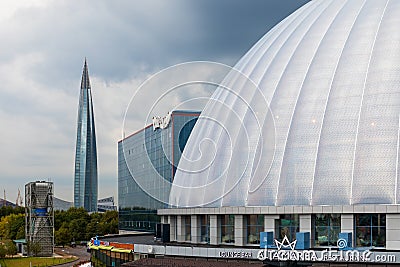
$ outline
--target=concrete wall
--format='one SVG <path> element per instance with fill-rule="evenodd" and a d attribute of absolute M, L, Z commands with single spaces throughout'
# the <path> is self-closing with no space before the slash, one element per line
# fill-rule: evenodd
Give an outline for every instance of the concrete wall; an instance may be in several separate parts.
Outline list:
<path fill-rule="evenodd" d="M 386 248 L 389 250 L 400 250 L 400 214 L 387 214 L 386 217 Z"/>
<path fill-rule="evenodd" d="M 191 242 L 194 243 L 200 243 L 201 237 L 200 219 L 200 216 L 192 215 L 191 216 Z"/>
<path fill-rule="evenodd" d="M 246 226 L 244 220 L 245 219 L 243 215 L 235 215 L 235 223 L 234 221 L 235 230 L 234 235 L 235 233 L 235 246 L 241 246 L 246 245 L 244 244 L 247 243 L 246 231 L 247 232 Z"/>
<path fill-rule="evenodd" d="M 218 219 L 217 215 L 210 215 L 210 244 L 214 245 L 218 245 L 219 244 L 220 236 L 220 231 L 218 223 Z"/>

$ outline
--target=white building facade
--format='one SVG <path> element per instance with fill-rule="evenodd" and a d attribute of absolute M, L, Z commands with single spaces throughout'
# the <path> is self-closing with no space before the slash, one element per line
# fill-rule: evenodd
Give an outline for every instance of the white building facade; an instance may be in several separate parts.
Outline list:
<path fill-rule="evenodd" d="M 309 248 L 337 248 L 339 238 L 346 234 L 350 237 L 346 240 L 348 248 L 400 252 L 400 179 L 399 175 L 400 93 L 400 2 L 393 0 L 316 0 L 310 2 L 282 21 L 257 42 L 237 64 L 211 98 L 197 121 L 183 153 L 170 194 L 170 209 L 159 210 L 158 214 L 163 216 L 163 221 L 171 226 L 171 241 L 247 247 L 260 246 L 260 232 L 272 232 L 275 240 L 296 240 L 297 233 L 308 233 Z"/>

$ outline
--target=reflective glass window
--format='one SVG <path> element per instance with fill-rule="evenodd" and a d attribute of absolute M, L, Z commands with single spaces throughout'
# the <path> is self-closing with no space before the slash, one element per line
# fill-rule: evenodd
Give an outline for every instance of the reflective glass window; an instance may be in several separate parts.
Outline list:
<path fill-rule="evenodd" d="M 386 241 L 386 214 L 355 214 L 355 238 L 357 247 L 385 247 Z"/>
<path fill-rule="evenodd" d="M 260 232 L 264 232 L 264 215 L 247 215 L 246 217 L 247 239 L 247 243 L 250 244 L 259 244 L 260 242 Z"/>
<path fill-rule="evenodd" d="M 221 215 L 220 218 L 220 224 L 221 238 L 220 242 L 223 243 L 233 243 L 235 242 L 234 229 L 234 215 Z"/>
<path fill-rule="evenodd" d="M 295 240 L 296 236 L 296 232 L 300 231 L 299 230 L 299 216 L 296 214 L 287 214 L 283 215 L 280 215 L 280 219 L 277 220 L 276 225 L 277 229 L 276 230 L 276 237 L 278 240 L 282 240 L 286 236 L 288 237 L 289 241 Z"/>
<path fill-rule="evenodd" d="M 315 247 L 324 246 L 336 246 L 340 231 L 341 231 L 341 218 L 340 214 L 314 214 L 313 217 L 314 244 Z"/>
<path fill-rule="evenodd" d="M 203 242 L 208 243 L 210 242 L 210 216 L 208 215 L 201 215 L 200 218 L 200 222 L 201 240 L 199 241 Z"/>
<path fill-rule="evenodd" d="M 184 216 L 184 221 L 185 237 L 185 241 L 191 241 L 191 216 Z"/>

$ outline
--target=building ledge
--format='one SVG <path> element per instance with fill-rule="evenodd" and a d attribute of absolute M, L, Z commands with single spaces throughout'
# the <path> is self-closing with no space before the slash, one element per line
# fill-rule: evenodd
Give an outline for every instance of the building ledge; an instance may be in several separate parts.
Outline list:
<path fill-rule="evenodd" d="M 271 214 L 313 214 L 326 213 L 330 214 L 335 213 L 343 214 L 366 213 L 384 213 L 388 214 L 393 213 L 400 213 L 400 205 L 372 204 L 367 204 L 363 205 L 335 205 L 313 206 L 271 206 L 249 207 L 231 207 L 209 208 L 179 208 L 159 209 L 157 212 L 158 215 L 190 215 L 213 214 L 217 215 L 230 214 L 234 215 L 237 214 L 262 214 L 266 215 Z"/>

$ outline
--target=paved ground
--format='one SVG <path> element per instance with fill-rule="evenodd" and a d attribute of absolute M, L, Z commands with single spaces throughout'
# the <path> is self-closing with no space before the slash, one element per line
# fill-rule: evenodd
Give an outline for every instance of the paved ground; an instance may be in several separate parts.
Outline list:
<path fill-rule="evenodd" d="M 57 267 L 70 267 L 74 264 L 81 261 L 86 261 L 90 259 L 90 253 L 87 252 L 86 247 L 87 246 L 78 246 L 73 248 L 71 247 L 66 247 L 62 248 L 56 247 L 55 249 L 55 253 L 61 256 L 69 256 L 67 255 L 75 256 L 79 258 L 78 260 L 74 262 L 61 265 L 57 265 Z"/>

